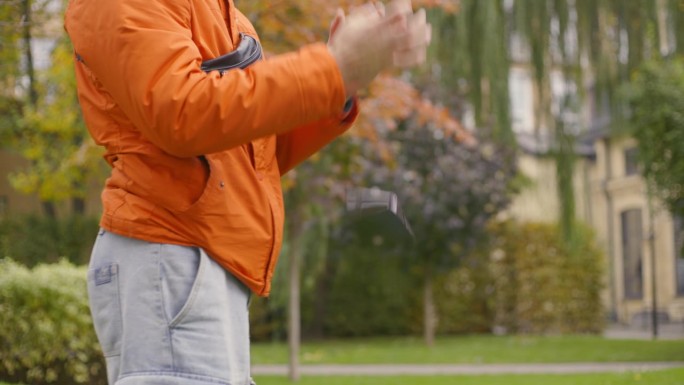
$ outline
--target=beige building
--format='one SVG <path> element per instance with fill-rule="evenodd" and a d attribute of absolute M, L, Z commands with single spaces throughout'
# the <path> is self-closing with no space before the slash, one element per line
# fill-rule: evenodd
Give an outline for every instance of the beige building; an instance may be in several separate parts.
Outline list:
<path fill-rule="evenodd" d="M 659 202 L 650 199 L 646 183 L 641 176 L 637 161 L 637 143 L 632 138 L 614 133 L 608 111 L 599 108 L 593 98 L 591 80 L 587 79 L 584 94 L 589 96 L 582 98 L 573 80 L 567 81 L 559 69 L 552 69 L 549 74 L 553 113 L 562 117 L 568 129 L 573 129 L 578 138 L 575 149 L 577 159 L 573 181 L 576 204 L 576 217 L 593 228 L 605 253 L 605 289 L 603 295 L 607 315 L 611 320 L 634 326 L 644 326 L 651 323 L 654 306 L 659 320 L 665 322 L 684 322 L 684 227 L 682 218 L 674 218 Z M 549 155 L 550 131 L 545 121 L 537 121 L 536 108 L 539 103 L 528 52 L 524 46 L 516 46 L 513 38 L 513 66 L 509 74 L 509 86 L 513 127 L 522 149 L 519 164 L 521 171 L 533 181 L 532 186 L 516 197 L 510 213 L 519 220 L 549 222 L 557 221 L 560 211 L 554 160 Z M 568 99 L 583 103 L 579 112 L 564 111 L 561 105 Z"/>
<path fill-rule="evenodd" d="M 650 200 L 646 184 L 638 170 L 636 142 L 630 137 L 606 135 L 605 130 L 596 130 L 583 137 L 577 148 L 578 155 L 574 179 L 577 218 L 594 228 L 606 255 L 604 303 L 610 318 L 621 323 L 636 326 L 651 324 L 653 304 L 660 322 L 684 322 L 684 256 L 682 250 L 684 239 L 684 228 L 682 218 L 675 218 L 656 201 Z M 521 220 L 551 222 L 558 220 L 559 202 L 557 195 L 555 165 L 553 159 L 540 154 L 546 151 L 539 149 L 538 140 L 520 134 L 523 152 L 519 160 L 520 170 L 533 181 L 532 186 L 515 199 L 510 214 Z"/>

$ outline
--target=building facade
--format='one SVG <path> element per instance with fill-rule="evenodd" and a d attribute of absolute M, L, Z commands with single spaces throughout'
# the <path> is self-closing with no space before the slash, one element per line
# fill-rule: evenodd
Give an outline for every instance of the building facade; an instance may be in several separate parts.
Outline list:
<path fill-rule="evenodd" d="M 605 251 L 605 287 L 603 298 L 608 319 L 630 326 L 647 326 L 651 324 L 654 311 L 660 322 L 684 322 L 684 219 L 675 217 L 655 199 L 650 198 L 647 185 L 639 170 L 636 140 L 624 135 L 612 135 L 606 130 L 597 129 L 582 135 L 577 147 L 577 158 L 573 183 L 576 202 L 576 217 L 593 228 L 601 245 Z M 516 197 L 510 211 L 511 216 L 524 221 L 553 222 L 558 220 L 560 210 L 554 159 L 548 156 L 543 141 L 522 133 L 517 133 L 522 150 L 519 160 L 520 170 L 532 181 L 532 185 Z"/>

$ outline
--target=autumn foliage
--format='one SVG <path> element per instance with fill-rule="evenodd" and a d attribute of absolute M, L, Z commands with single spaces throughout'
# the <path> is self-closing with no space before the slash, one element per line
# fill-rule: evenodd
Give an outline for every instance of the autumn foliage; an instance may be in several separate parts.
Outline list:
<path fill-rule="evenodd" d="M 430 124 L 443 129 L 446 135 L 452 135 L 460 141 L 466 140 L 472 143 L 472 137 L 448 111 L 445 107 L 424 98 L 415 86 L 398 73 L 386 73 L 379 76 L 376 80 L 362 96 L 361 115 L 351 133 L 356 136 L 368 139 L 376 143 L 382 152 L 387 152 L 382 142 L 383 132 L 395 130 L 397 122 L 415 115 L 420 126 Z M 350 0 L 331 1 L 313 0 L 304 2 L 287 0 L 273 1 L 260 0 L 236 4 L 247 15 L 254 24 L 267 51 L 273 53 L 278 53 L 294 49 L 304 44 L 327 39 L 329 24 L 338 8 L 348 11 L 366 1 Z M 440 7 L 446 12 L 456 12 L 458 8 L 458 0 L 413 0 L 414 8 L 427 7 Z"/>

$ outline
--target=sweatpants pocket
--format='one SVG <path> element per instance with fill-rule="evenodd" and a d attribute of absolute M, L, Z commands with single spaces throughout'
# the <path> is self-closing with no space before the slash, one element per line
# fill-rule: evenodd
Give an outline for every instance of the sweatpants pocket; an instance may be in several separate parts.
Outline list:
<path fill-rule="evenodd" d="M 90 309 L 94 322 L 96 333 L 105 357 L 121 354 L 122 317 L 121 312 L 119 284 L 119 269 L 118 264 L 112 263 L 90 269 L 88 273 L 88 290 Z"/>
<path fill-rule="evenodd" d="M 201 285 L 202 265 L 199 248 L 174 245 L 162 245 L 160 255 L 160 274 L 163 303 L 165 316 L 168 324 L 172 327 L 181 322 L 185 314 L 191 309 L 200 286 Z"/>

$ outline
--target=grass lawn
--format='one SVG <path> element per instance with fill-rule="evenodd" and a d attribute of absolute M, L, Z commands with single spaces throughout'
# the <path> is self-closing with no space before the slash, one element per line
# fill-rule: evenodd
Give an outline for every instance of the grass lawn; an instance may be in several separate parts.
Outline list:
<path fill-rule="evenodd" d="M 634 362 L 657 361 L 684 361 L 684 340 L 668 341 L 633 340 L 613 340 L 595 336 L 574 336 L 540 337 L 510 336 L 503 337 L 491 336 L 439 337 L 433 349 L 427 348 L 419 338 L 389 338 L 317 342 L 302 344 L 301 362 L 305 364 L 329 363 L 334 364 L 412 363 L 416 364 L 427 363 L 444 364 L 455 363 L 551 363 L 574 362 Z M 257 364 L 287 364 L 287 344 L 262 343 L 252 345 L 252 363 Z"/>
<path fill-rule="evenodd" d="M 605 374 L 551 375 L 493 375 L 471 376 L 412 376 L 390 377 L 364 377 L 348 376 L 326 377 L 318 376 L 304 377 L 296 385 L 447 385 L 451 384 L 464 385 L 645 385 L 684 385 L 684 369 L 673 369 L 660 371 L 637 373 Z M 284 377 L 262 376 L 254 378 L 258 385 L 290 385 L 294 384 Z M 0 385 L 13 385 L 1 382 Z"/>
<path fill-rule="evenodd" d="M 304 377 L 296 385 L 447 385 L 451 384 L 460 385 L 680 385 L 684 384 L 684 369 L 673 369 L 660 371 L 637 373 L 557 375 L 493 375 L 471 376 L 413 376 L 391 377 L 359 377 L 349 376 L 327 377 Z M 294 384 L 284 377 L 275 377 L 270 376 L 254 378 L 258 385 L 291 385 Z"/>

